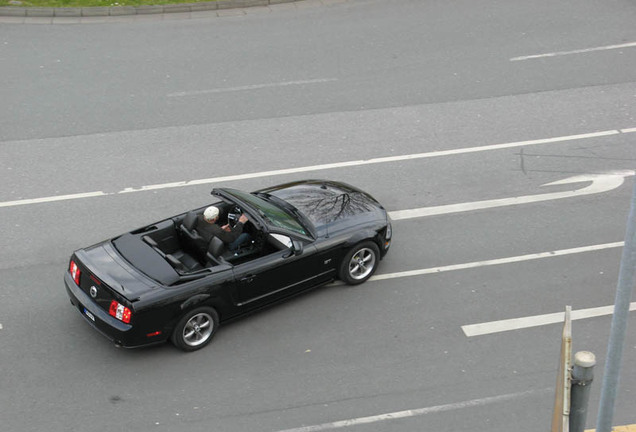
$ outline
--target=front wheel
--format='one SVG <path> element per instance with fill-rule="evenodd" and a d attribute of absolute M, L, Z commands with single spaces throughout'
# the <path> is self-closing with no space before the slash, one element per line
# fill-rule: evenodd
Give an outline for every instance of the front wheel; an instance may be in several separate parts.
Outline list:
<path fill-rule="evenodd" d="M 194 351 L 202 348 L 209 343 L 218 328 L 219 322 L 218 315 L 215 310 L 210 307 L 200 307 L 189 312 L 180 319 L 171 336 L 171 340 L 174 345 L 184 351 Z"/>
<path fill-rule="evenodd" d="M 345 256 L 341 264 L 340 269 L 339 276 L 341 280 L 350 285 L 356 285 L 364 282 L 372 276 L 376 269 L 379 261 L 379 248 L 373 241 L 364 241 L 353 247 Z"/>

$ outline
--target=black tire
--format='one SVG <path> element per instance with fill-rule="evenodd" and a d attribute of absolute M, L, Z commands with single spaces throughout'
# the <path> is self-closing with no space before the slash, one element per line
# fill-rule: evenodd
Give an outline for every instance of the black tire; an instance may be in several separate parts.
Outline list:
<path fill-rule="evenodd" d="M 339 273 L 339 278 L 348 285 L 355 285 L 363 283 L 373 275 L 377 268 L 380 258 L 379 249 L 376 243 L 372 241 L 364 241 L 351 248 L 348 252 L 341 263 Z"/>
<path fill-rule="evenodd" d="M 171 336 L 172 343 L 178 348 L 188 352 L 197 350 L 202 348 L 208 344 L 218 329 L 219 323 L 218 315 L 214 309 L 206 306 L 197 308 L 185 314 L 178 322 Z"/>

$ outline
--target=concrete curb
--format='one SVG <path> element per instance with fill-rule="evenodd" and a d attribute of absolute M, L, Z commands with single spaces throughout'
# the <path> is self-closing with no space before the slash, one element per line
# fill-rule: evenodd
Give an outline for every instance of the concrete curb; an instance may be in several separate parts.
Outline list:
<path fill-rule="evenodd" d="M 301 0 L 220 0 L 196 3 L 186 3 L 167 5 L 147 5 L 135 7 L 131 6 L 98 7 L 84 8 L 41 8 L 19 7 L 8 6 L 0 7 L 0 16 L 17 17 L 99 17 L 109 16 L 140 15 L 193 12 L 251 7 L 256 6 L 267 6 L 276 4 L 296 2 Z"/>

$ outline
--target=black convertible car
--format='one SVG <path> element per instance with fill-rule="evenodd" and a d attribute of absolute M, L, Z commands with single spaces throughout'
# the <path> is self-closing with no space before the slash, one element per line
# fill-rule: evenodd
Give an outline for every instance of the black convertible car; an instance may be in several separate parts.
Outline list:
<path fill-rule="evenodd" d="M 231 251 L 216 236 L 203 243 L 196 227 L 206 206 L 149 225 L 73 253 L 64 280 L 71 301 L 88 323 L 118 345 L 126 347 L 136 347 L 170 340 L 182 350 L 193 351 L 203 347 L 210 341 L 220 324 L 336 279 L 352 284 L 362 283 L 374 273 L 380 260 L 388 251 L 391 241 L 391 223 L 385 210 L 371 195 L 351 186 L 333 181 L 311 180 L 286 184 L 249 193 L 226 188 L 212 190 L 220 216 L 218 224 L 233 224 L 243 213 L 249 218 L 243 229 L 251 239 L 237 250 Z"/>

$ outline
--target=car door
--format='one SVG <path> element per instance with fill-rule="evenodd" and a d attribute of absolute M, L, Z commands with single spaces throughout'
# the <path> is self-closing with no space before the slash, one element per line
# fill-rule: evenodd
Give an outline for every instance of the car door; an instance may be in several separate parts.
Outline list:
<path fill-rule="evenodd" d="M 238 297 L 238 306 L 247 309 L 255 308 L 273 302 L 333 279 L 335 273 L 332 267 L 320 262 L 320 258 L 313 244 L 304 240 L 296 239 L 292 240 L 289 236 L 278 236 L 289 240 L 286 248 L 238 265 L 234 268 Z"/>

